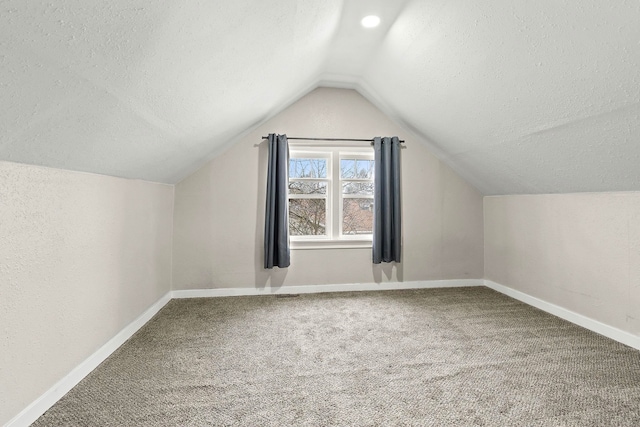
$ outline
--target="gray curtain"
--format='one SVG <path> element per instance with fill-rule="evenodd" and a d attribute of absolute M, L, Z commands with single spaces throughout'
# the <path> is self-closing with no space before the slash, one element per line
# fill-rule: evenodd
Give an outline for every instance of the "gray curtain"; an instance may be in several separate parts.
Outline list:
<path fill-rule="evenodd" d="M 398 137 L 375 137 L 374 142 L 375 176 L 374 181 L 374 216 L 373 239 L 373 263 L 377 264 L 383 262 L 401 262 L 401 214 L 400 155 L 401 149 Z"/>
<path fill-rule="evenodd" d="M 274 267 L 288 267 L 290 263 L 290 253 L 288 223 L 288 180 L 289 154 L 288 141 L 286 135 L 268 134 L 268 164 L 266 198 L 265 228 L 264 243 L 264 269 L 270 269 Z"/>

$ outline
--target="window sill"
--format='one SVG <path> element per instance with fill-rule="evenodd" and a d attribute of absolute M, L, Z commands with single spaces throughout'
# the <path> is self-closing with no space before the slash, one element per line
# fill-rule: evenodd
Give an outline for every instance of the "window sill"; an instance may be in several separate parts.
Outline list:
<path fill-rule="evenodd" d="M 372 241 L 370 240 L 342 239 L 344 240 L 295 240 L 290 242 L 290 250 L 307 250 L 330 249 L 366 249 L 372 247 Z"/>

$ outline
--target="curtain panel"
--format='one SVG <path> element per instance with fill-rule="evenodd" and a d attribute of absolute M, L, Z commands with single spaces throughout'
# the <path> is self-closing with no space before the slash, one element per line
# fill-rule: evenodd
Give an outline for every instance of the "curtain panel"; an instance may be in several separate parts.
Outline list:
<path fill-rule="evenodd" d="M 402 240 L 401 223 L 401 200 L 400 155 L 401 149 L 399 137 L 374 137 L 374 166 L 375 170 L 374 185 L 374 215 L 373 238 L 373 263 L 378 264 L 382 262 L 401 262 L 401 244 Z"/>
<path fill-rule="evenodd" d="M 289 152 L 287 135 L 268 134 L 268 161 L 264 244 L 264 269 L 271 269 L 275 266 L 282 268 L 290 266 L 290 251 L 288 222 L 288 182 Z"/>

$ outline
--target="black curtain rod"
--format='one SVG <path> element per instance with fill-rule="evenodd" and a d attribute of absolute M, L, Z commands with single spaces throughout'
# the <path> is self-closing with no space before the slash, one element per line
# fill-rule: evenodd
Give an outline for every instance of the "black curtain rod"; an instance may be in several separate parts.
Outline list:
<path fill-rule="evenodd" d="M 375 140 L 373 139 L 363 139 L 341 138 L 315 138 L 295 137 L 287 137 L 288 140 L 299 140 L 322 141 L 351 141 L 368 142 L 372 142 Z M 263 136 L 262 139 L 268 139 L 268 136 Z M 399 140 L 400 143 L 404 143 L 406 141 L 402 140 Z"/>

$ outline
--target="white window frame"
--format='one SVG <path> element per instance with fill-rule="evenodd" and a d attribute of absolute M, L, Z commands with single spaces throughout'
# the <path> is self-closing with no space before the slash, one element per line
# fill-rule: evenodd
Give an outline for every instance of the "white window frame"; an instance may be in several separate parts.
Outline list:
<path fill-rule="evenodd" d="M 373 196 L 359 195 L 349 195 L 342 197 L 342 182 L 364 182 L 370 180 L 354 179 L 342 179 L 340 175 L 340 160 L 344 158 L 353 159 L 373 160 L 374 156 L 373 148 L 369 146 L 335 146 L 297 145 L 290 144 L 290 158 L 327 158 L 327 178 L 308 178 L 312 181 L 327 181 L 326 208 L 326 221 L 325 228 L 328 234 L 320 236 L 290 236 L 291 249 L 324 249 L 347 248 L 370 248 L 372 244 L 372 234 L 354 235 L 342 235 L 343 210 L 343 198 L 369 198 L 373 200 Z M 323 198 L 316 195 L 289 195 L 289 199 L 316 198 Z M 296 178 L 293 180 L 305 180 Z"/>

